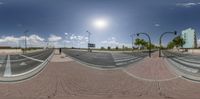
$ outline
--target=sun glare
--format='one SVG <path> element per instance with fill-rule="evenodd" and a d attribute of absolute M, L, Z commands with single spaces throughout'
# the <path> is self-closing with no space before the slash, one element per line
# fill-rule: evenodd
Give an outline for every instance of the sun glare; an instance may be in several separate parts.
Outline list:
<path fill-rule="evenodd" d="M 98 19 L 94 21 L 94 26 L 99 29 L 102 29 L 107 27 L 108 23 L 106 20 L 102 19 Z"/>

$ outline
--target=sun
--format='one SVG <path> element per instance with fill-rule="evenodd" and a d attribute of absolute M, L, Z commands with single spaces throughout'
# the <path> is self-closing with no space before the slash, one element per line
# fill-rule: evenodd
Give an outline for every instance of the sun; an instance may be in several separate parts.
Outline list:
<path fill-rule="evenodd" d="M 98 19 L 94 21 L 93 24 L 96 28 L 101 29 L 103 29 L 107 27 L 108 26 L 108 22 L 104 19 Z"/>

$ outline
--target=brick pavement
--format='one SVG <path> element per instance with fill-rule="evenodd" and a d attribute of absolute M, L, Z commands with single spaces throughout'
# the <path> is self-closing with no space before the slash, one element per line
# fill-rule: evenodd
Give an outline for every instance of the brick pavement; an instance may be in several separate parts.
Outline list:
<path fill-rule="evenodd" d="M 78 63 L 75 61 L 69 61 L 59 62 L 51 61 L 43 71 L 37 76 L 33 78 L 26 81 L 10 84 L 0 84 L 0 99 L 136 99 L 195 99 L 199 99 L 200 95 L 200 84 L 191 82 L 180 78 L 164 81 L 158 81 L 163 79 L 167 79 L 175 76 L 172 71 L 169 70 L 166 66 L 167 66 L 165 62 L 157 58 L 155 53 L 151 59 L 147 58 L 143 61 L 136 64 L 131 65 L 125 69 L 109 70 L 100 70 L 88 67 Z M 141 77 L 147 79 L 156 80 L 154 81 L 148 81 L 141 79 L 135 78 L 126 73 L 128 72 L 131 74 L 137 75 L 137 77 Z M 56 58 L 58 59 L 62 58 L 57 56 Z"/>

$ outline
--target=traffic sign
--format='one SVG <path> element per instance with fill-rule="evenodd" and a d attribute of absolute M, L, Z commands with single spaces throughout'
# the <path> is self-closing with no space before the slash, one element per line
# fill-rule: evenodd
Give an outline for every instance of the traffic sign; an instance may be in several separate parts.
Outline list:
<path fill-rule="evenodd" d="M 95 44 L 89 43 L 88 42 L 88 47 L 95 47 Z"/>

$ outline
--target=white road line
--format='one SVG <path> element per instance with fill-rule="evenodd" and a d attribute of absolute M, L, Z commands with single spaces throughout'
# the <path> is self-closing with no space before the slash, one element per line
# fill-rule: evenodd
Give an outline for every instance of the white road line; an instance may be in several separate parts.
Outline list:
<path fill-rule="evenodd" d="M 11 68 L 10 59 L 10 55 L 8 55 L 7 60 L 6 67 L 4 73 L 4 77 L 11 77 L 12 75 Z"/>
<path fill-rule="evenodd" d="M 131 73 L 124 69 L 123 72 L 124 72 L 130 76 L 137 79 L 150 82 L 157 82 L 155 81 L 160 82 L 168 81 L 180 78 L 182 76 L 177 76 L 170 78 L 157 80 L 155 79 L 148 79 L 139 77 Z"/>
<path fill-rule="evenodd" d="M 19 55 L 21 56 L 32 60 L 40 62 L 44 62 L 45 61 L 41 60 L 30 57 L 23 55 Z"/>

